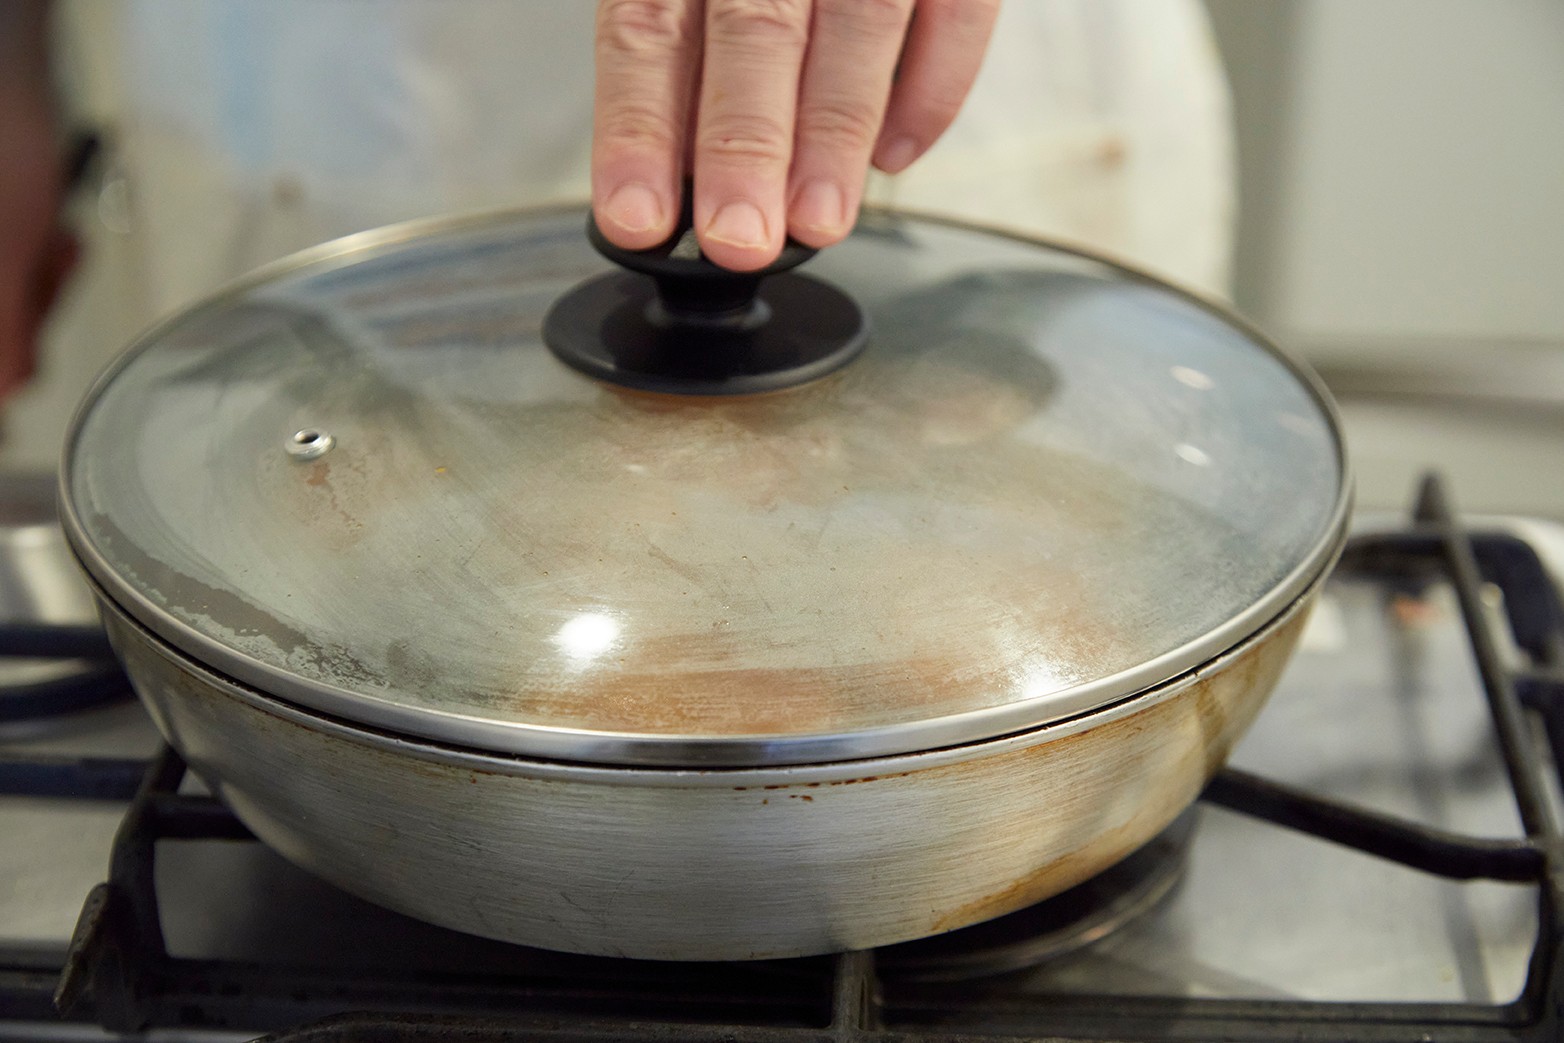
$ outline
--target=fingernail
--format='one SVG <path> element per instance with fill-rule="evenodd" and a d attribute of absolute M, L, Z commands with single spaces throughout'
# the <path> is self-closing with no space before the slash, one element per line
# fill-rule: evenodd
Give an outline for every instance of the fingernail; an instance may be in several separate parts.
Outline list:
<path fill-rule="evenodd" d="M 842 232 L 847 221 L 845 195 L 837 184 L 826 179 L 812 179 L 803 185 L 795 198 L 794 217 L 797 226 L 828 233 Z"/>
<path fill-rule="evenodd" d="M 743 248 L 765 247 L 769 239 L 765 219 L 758 207 L 746 201 L 738 201 L 723 205 L 715 214 L 706 229 L 707 238 Z"/>
<path fill-rule="evenodd" d="M 913 162 L 917 155 L 918 149 L 918 142 L 910 137 L 903 137 L 892 140 L 881 153 L 879 166 L 888 173 L 899 173 Z"/>
<path fill-rule="evenodd" d="M 619 186 L 609 197 L 605 206 L 605 216 L 616 225 L 629 232 L 644 232 L 658 227 L 663 221 L 663 207 L 659 196 L 647 185 L 633 182 Z"/>

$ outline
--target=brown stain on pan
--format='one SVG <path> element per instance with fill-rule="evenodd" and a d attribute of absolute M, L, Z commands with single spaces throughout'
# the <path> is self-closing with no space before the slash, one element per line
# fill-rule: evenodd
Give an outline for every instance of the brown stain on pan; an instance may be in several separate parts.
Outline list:
<path fill-rule="evenodd" d="M 1071 852 L 1026 875 L 995 892 L 965 904 L 941 916 L 932 926 L 931 933 L 942 933 L 994 918 L 1055 896 L 1088 879 L 1132 853 L 1157 833 L 1155 829 L 1148 830 L 1137 821 L 1100 837 L 1083 849 Z"/>
<path fill-rule="evenodd" d="M 1303 627 L 1304 613 L 1298 613 L 1158 702 L 1084 730 L 1001 752 L 978 752 L 966 762 L 820 782 L 771 783 L 759 803 L 784 794 L 799 805 L 798 823 L 841 823 L 837 816 L 864 801 L 888 801 L 898 815 L 943 809 L 950 814 L 920 816 L 931 828 L 904 868 L 924 894 L 946 894 L 939 882 L 970 882 L 945 909 L 933 909 L 923 932 L 940 932 L 1004 914 L 1065 891 L 1139 848 L 1186 807 L 1259 708 Z M 374 778 L 404 777 L 424 794 L 460 783 L 461 794 L 470 794 L 478 772 L 468 765 L 447 765 L 323 732 L 249 704 L 250 728 L 277 737 L 279 749 L 308 759 L 324 785 L 333 785 L 343 740 L 364 748 L 341 763 L 375 762 Z M 198 714 L 220 729 L 232 710 L 229 697 L 183 675 L 174 681 L 187 723 Z M 303 832 L 318 829 L 293 806 L 263 793 L 260 777 L 251 772 L 220 788 Z M 181 744 L 195 743 L 191 763 L 202 768 L 222 764 L 222 755 L 196 732 L 181 737 Z M 738 802 L 759 796 L 704 775 L 690 784 Z M 765 843 L 785 859 L 789 841 L 775 833 Z M 313 836 L 309 842 L 331 852 L 333 839 Z M 850 860 L 833 871 L 850 880 L 854 874 Z M 303 736 L 283 742 L 283 731 Z M 951 877 L 952 856 L 962 863 Z M 285 847 L 303 843 L 284 836 Z"/>
<path fill-rule="evenodd" d="M 898 773 L 863 774 L 823 784 L 777 784 L 760 802 L 785 795 L 800 802 L 794 830 L 757 833 L 742 851 L 724 845 L 723 834 L 711 834 L 713 863 L 727 874 L 753 873 L 748 861 L 764 853 L 774 872 L 801 843 L 816 842 L 813 823 L 842 823 L 841 814 L 878 806 L 890 822 L 920 822 L 914 842 L 898 856 L 894 872 L 903 876 L 914 901 L 947 903 L 944 909 L 929 905 L 919 932 L 932 933 L 997 916 L 1058 893 L 1119 860 L 1156 834 L 1189 801 L 1263 701 L 1303 623 L 1301 613 L 1153 704 L 1071 734 L 997 751 L 977 747 L 969 760 Z M 376 791 L 364 795 L 362 814 L 379 821 L 383 802 L 396 799 L 398 775 L 408 784 L 407 822 L 393 815 L 374 850 L 392 849 L 420 830 L 443 836 L 460 821 L 418 818 L 420 810 L 453 796 L 460 804 L 482 804 L 471 787 L 480 772 L 469 765 L 434 763 L 361 737 L 322 732 L 217 690 L 183 674 L 167 679 L 177 742 L 199 769 L 213 768 L 221 793 L 261 816 L 259 831 L 300 862 L 357 882 L 369 898 L 469 930 L 489 929 L 435 899 L 417 899 L 358 875 L 367 856 L 363 847 L 347 847 L 308 805 L 275 791 L 270 780 L 281 757 L 317 773 L 309 787 L 345 790 L 374 779 Z M 743 772 L 696 773 L 687 792 L 676 786 L 668 794 L 684 820 L 760 797 L 735 792 Z M 455 830 L 448 862 L 487 850 L 488 836 Z M 851 850 L 829 872 L 832 886 L 855 887 L 864 874 Z M 512 781 L 503 770 L 490 783 L 504 800 Z M 561 794 L 576 799 L 579 780 L 560 778 Z M 537 941 L 533 927 L 516 928 L 512 940 Z M 636 911 L 647 918 L 676 915 L 653 906 Z M 239 760 L 235 743 L 265 760 Z M 899 908 L 876 913 L 888 922 L 906 911 Z M 604 808 L 615 806 L 621 795 L 606 794 Z"/>
<path fill-rule="evenodd" d="M 1308 617 L 1307 607 L 1177 695 L 1122 719 L 986 761 L 982 767 L 1004 775 L 1027 770 L 1051 772 L 1063 779 L 1080 778 L 1082 789 L 1103 798 L 1130 788 L 1137 792 L 1132 816 L 1066 853 L 1033 868 L 999 888 L 940 915 L 930 930 L 944 932 L 1003 915 L 1062 893 L 1130 855 L 1169 824 L 1225 762 L 1228 754 L 1259 712 L 1286 663 Z M 1027 822 L 1018 820 L 997 826 L 1002 830 L 1025 830 Z M 1030 808 L 1023 813 L 1037 821 Z"/>
<path fill-rule="evenodd" d="M 325 500 L 324 506 L 334 515 L 340 526 L 314 526 L 317 532 L 332 540 L 332 545 L 340 549 L 351 545 L 361 537 L 364 529 L 364 523 L 348 510 L 334 481 L 331 461 L 323 459 L 309 462 L 303 483 Z"/>

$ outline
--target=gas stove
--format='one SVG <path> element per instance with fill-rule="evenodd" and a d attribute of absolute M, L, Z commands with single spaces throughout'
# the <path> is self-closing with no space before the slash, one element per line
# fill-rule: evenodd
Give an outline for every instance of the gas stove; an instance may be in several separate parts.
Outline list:
<path fill-rule="evenodd" d="M 1509 519 L 1454 519 L 1439 481 L 1428 480 L 1408 518 L 1361 518 L 1289 670 L 1256 725 L 1197 805 L 1170 830 L 1109 873 L 1039 907 L 938 938 L 869 952 L 769 963 L 668 965 L 547 953 L 455 934 L 373 907 L 305 874 L 265 848 L 188 774 L 134 703 L 121 700 L 0 727 L 0 1039 L 101 1039 L 144 1030 L 143 1040 L 735 1040 L 787 1041 L 1046 1040 L 1556 1040 L 1564 1029 L 1564 875 L 1559 763 L 1564 762 L 1564 615 L 1552 575 L 1564 558 L 1564 527 Z"/>

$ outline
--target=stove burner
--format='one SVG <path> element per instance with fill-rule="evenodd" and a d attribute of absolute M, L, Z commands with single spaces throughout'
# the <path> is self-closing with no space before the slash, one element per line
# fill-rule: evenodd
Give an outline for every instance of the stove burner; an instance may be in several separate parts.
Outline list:
<path fill-rule="evenodd" d="M 1008 973 L 1033 967 L 1091 945 L 1156 907 L 1182 878 L 1198 812 L 1190 808 L 1154 839 L 1105 871 L 1059 895 L 1010 914 L 941 935 L 878 949 L 875 957 L 883 974 L 906 981 L 960 981 Z"/>

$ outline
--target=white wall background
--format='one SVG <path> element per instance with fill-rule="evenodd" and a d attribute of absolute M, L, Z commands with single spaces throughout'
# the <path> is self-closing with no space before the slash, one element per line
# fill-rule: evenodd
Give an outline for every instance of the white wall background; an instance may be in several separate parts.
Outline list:
<path fill-rule="evenodd" d="M 1241 162 L 1245 164 L 1239 303 L 1266 325 L 1297 340 L 1467 338 L 1564 344 L 1564 1 L 1537 0 L 1209 0 L 1238 99 Z"/>
<path fill-rule="evenodd" d="M 1363 505 L 1402 506 L 1420 470 L 1435 465 L 1450 475 L 1467 509 L 1564 516 L 1564 326 L 1564 0 L 1207 0 L 1230 69 L 1238 127 L 1242 196 L 1236 287 L 1239 308 L 1317 364 L 1341 397 Z M 51 353 L 43 379 L 5 411 L 0 467 L 52 467 L 66 416 L 94 371 L 134 332 L 113 302 L 136 297 L 121 237 L 105 232 L 96 241 L 52 338 L 70 349 Z M 79 53 L 72 55 L 84 115 L 111 123 L 116 108 L 112 6 L 88 0 L 67 0 Z"/>
<path fill-rule="evenodd" d="M 1207 0 L 1229 70 L 1238 125 L 1242 199 L 1236 277 L 1238 307 L 1318 366 L 1341 402 L 1361 507 L 1404 508 L 1419 474 L 1433 467 L 1448 476 L 1459 505 L 1468 510 L 1564 518 L 1564 124 L 1564 0 Z"/>

